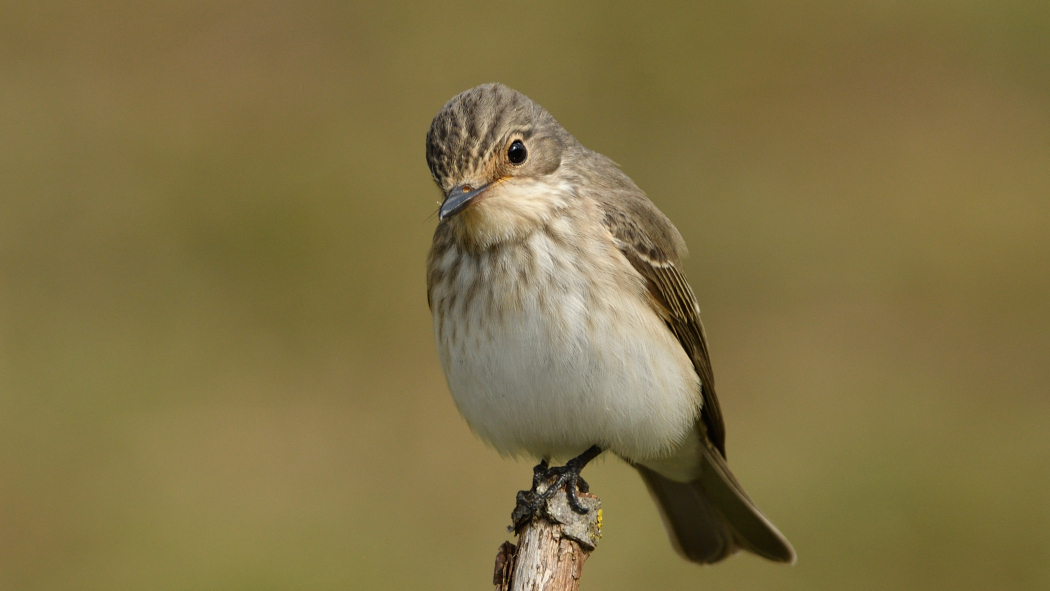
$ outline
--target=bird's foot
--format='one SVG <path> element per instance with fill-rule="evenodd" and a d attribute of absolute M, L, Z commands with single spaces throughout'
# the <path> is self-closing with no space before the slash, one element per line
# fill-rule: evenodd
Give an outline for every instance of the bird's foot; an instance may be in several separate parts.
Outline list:
<path fill-rule="evenodd" d="M 516 531 L 534 516 L 545 508 L 546 502 L 560 490 L 564 488 L 569 506 L 578 514 L 586 514 L 589 510 L 580 503 L 577 493 L 589 493 L 589 486 L 580 474 L 583 468 L 603 450 L 597 446 L 593 446 L 582 454 L 568 461 L 564 466 L 550 467 L 545 459 L 533 469 L 533 487 L 527 491 L 519 491 L 516 498 L 517 503 L 512 515 L 513 524 L 510 529 Z"/>

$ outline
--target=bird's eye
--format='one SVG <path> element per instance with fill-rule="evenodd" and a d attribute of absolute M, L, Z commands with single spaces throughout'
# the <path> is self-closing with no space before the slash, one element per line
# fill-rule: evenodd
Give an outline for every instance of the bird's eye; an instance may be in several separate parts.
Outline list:
<path fill-rule="evenodd" d="M 521 140 L 515 140 L 508 149 L 507 156 L 509 161 L 513 164 L 521 164 L 527 159 L 527 150 Z"/>

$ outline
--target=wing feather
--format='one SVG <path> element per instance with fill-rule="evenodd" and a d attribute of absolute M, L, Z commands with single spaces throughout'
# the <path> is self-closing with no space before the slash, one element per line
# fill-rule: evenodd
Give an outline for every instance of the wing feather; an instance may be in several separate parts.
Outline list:
<path fill-rule="evenodd" d="M 698 304 L 692 290 L 680 268 L 681 239 L 671 223 L 643 196 L 648 207 L 636 206 L 637 211 L 631 212 L 618 209 L 607 201 L 603 204 L 605 211 L 603 222 L 614 238 L 618 247 L 632 265 L 646 280 L 651 302 L 690 357 L 701 382 L 702 396 L 701 419 L 706 427 L 707 435 L 718 451 L 725 457 L 725 430 L 721 411 L 715 392 L 714 379 Z M 678 240 L 667 240 L 668 234 Z"/>

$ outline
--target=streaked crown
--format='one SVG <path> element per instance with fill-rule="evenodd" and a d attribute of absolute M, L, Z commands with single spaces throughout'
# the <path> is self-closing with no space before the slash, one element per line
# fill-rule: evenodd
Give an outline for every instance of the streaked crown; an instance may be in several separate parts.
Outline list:
<path fill-rule="evenodd" d="M 516 138 L 528 146 L 529 166 L 517 173 L 543 174 L 556 169 L 560 163 L 562 150 L 574 139 L 547 111 L 523 94 L 498 83 L 489 83 L 467 90 L 452 98 L 435 116 L 427 136 L 427 161 L 434 180 L 446 193 L 463 179 L 492 176 L 493 162 L 503 155 Z"/>

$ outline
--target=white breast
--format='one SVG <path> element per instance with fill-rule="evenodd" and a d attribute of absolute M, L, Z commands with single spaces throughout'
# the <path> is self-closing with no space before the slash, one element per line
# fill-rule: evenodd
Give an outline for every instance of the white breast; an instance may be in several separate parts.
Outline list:
<path fill-rule="evenodd" d="M 699 381 L 688 356 L 645 299 L 642 279 L 608 240 L 575 241 L 575 250 L 564 246 L 563 237 L 574 234 L 568 225 L 535 232 L 522 244 L 470 258 L 470 262 L 453 265 L 454 258 L 464 254 L 453 248 L 435 263 L 451 269 L 444 284 L 432 288 L 438 351 L 454 401 L 472 428 L 503 454 L 559 458 L 573 457 L 595 443 L 633 461 L 666 455 L 683 441 L 693 428 L 700 406 Z"/>

